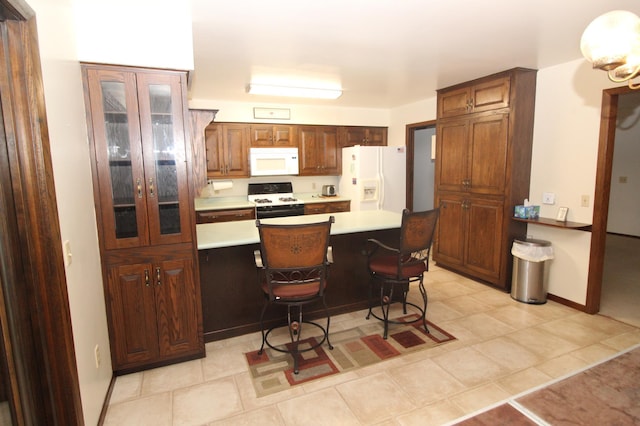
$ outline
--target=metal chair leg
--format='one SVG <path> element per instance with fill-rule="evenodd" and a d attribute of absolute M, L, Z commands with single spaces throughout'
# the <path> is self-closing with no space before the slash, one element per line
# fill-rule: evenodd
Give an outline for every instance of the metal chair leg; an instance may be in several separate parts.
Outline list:
<path fill-rule="evenodd" d="M 325 300 L 323 296 L 322 300 L 327 318 L 327 323 L 325 332 L 326 338 L 327 343 L 330 350 L 333 350 L 334 348 L 330 342 L 329 334 L 330 322 L 330 316 L 328 308 Z"/>
<path fill-rule="evenodd" d="M 426 315 L 428 299 L 425 287 L 424 286 L 422 276 L 419 282 L 419 288 L 423 301 L 422 319 L 423 325 L 427 334 L 431 334 L 427 326 L 426 319 Z"/>
<path fill-rule="evenodd" d="M 265 300 L 265 302 L 262 309 L 260 317 L 260 325 L 262 337 L 262 343 L 259 351 L 258 352 L 259 355 L 262 355 L 264 347 L 266 340 L 266 335 L 264 327 L 263 318 L 264 320 L 264 315 L 269 304 L 269 300 Z"/>
<path fill-rule="evenodd" d="M 387 339 L 388 334 L 389 314 L 390 307 L 392 303 L 394 287 L 392 283 L 389 288 L 389 293 L 387 296 L 385 293 L 385 284 L 387 283 L 382 283 L 380 293 L 380 300 L 383 317 L 384 328 L 383 339 Z"/>

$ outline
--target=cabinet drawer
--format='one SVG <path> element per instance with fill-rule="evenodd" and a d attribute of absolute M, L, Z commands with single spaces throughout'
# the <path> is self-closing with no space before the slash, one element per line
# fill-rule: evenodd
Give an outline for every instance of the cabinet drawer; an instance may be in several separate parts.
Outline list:
<path fill-rule="evenodd" d="M 255 219 L 255 209 L 251 208 L 244 209 L 221 210 L 199 211 L 196 212 L 196 224 L 225 222 Z"/>
<path fill-rule="evenodd" d="M 309 204 L 305 204 L 304 208 L 305 210 L 305 214 L 316 214 L 329 213 L 346 212 L 350 212 L 350 201 L 339 201 L 335 202 L 315 203 Z"/>

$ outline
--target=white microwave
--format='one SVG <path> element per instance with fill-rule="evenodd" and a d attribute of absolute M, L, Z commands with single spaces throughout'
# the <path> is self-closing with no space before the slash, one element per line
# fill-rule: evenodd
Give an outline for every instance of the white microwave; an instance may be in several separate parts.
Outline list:
<path fill-rule="evenodd" d="M 277 148 L 250 148 L 250 164 L 251 176 L 266 176 L 289 175 L 296 175 L 299 173 L 298 158 L 298 148 L 291 147 Z"/>

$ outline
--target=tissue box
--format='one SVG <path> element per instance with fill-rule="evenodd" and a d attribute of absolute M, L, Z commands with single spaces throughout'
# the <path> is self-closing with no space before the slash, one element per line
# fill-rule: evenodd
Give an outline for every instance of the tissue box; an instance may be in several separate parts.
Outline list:
<path fill-rule="evenodd" d="M 514 217 L 518 218 L 529 219 L 535 219 L 539 218 L 540 206 L 531 206 L 517 205 L 514 209 Z"/>
<path fill-rule="evenodd" d="M 528 219 L 535 219 L 539 218 L 540 208 L 540 206 L 534 205 L 530 206 L 525 206 L 526 214 Z"/>

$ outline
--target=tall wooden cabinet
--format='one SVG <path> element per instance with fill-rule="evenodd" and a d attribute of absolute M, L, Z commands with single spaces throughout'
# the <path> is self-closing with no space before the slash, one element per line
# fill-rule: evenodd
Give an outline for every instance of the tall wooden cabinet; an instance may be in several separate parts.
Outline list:
<path fill-rule="evenodd" d="M 103 270 L 113 369 L 117 372 L 127 372 L 204 355 L 204 347 L 193 208 L 194 189 L 191 180 L 191 154 L 187 142 L 185 94 L 186 90 L 186 74 L 182 72 L 83 64 L 83 75 L 91 149 L 94 191 Z"/>
<path fill-rule="evenodd" d="M 529 196 L 529 189 L 536 79 L 536 70 L 514 69 L 437 91 L 438 116 L 436 128 L 436 203 L 440 208 L 439 226 L 434 245 L 434 260 L 441 265 L 507 290 L 511 283 L 511 260 L 510 249 L 514 238 L 526 236 L 526 225 L 511 220 L 514 207 Z"/>

